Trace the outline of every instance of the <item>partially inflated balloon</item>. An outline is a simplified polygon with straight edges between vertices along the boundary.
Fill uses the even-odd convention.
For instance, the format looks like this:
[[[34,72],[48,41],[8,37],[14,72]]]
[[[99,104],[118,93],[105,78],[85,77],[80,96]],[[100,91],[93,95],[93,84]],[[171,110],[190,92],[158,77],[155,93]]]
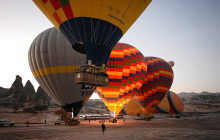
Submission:
[[[116,115],[120,112],[123,107],[123,105],[129,102],[130,100],[136,93],[142,85],[144,81],[144,77],[146,76],[147,67],[143,56],[141,52],[134,47],[130,45],[122,43],[118,43],[114,48],[112,51],[108,62],[107,73],[109,76],[109,86],[98,87],[97,92],[100,97],[106,105],[110,111],[114,112],[117,114]]]
[[[147,114],[149,116],[153,113],[155,109],[164,97],[169,90],[172,84],[173,80],[173,72],[171,66],[164,60],[160,58],[154,57],[145,57],[145,58],[147,65],[147,75],[143,84],[139,91],[135,96],[136,99],[142,108]]]
[[[179,114],[183,112],[184,108],[184,106],[181,99],[179,98],[177,94],[171,91],[169,91],[166,96],[167,100],[168,99],[170,107],[170,109],[169,113],[172,114]]]
[[[145,115],[146,113],[142,110],[140,106],[134,97],[124,106],[124,110],[127,115],[136,115],[140,114],[141,115]]]
[[[74,116],[76,116],[84,104],[89,98],[94,91],[94,87],[83,85],[78,84],[74,84],[74,80],[75,76],[74,72],[78,69],[78,67],[86,62],[86,56],[75,51],[71,47],[71,45],[60,32],[58,32],[56,28],[52,28],[43,32],[34,39],[28,53],[29,64],[32,72],[35,78],[43,89],[45,90],[47,94],[55,100],[57,104],[63,107],[66,111],[71,112],[73,107],[74,112]]]
[[[159,104],[154,111],[154,113],[169,113],[170,109],[169,103],[167,99],[167,98],[164,97],[163,99]]]
[[[54,26],[62,32],[71,43],[76,51],[87,54],[87,60],[92,60],[93,64],[100,66],[106,66],[111,51],[116,44],[122,36],[130,27],[136,20],[151,2],[151,0],[33,0],[39,8],[47,17],[54,25]]]

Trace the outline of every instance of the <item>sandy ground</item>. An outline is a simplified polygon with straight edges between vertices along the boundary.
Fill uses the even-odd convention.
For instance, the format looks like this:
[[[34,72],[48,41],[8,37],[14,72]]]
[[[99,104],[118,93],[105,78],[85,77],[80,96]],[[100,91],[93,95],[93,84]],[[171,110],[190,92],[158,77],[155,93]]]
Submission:
[[[157,139],[186,140],[192,139],[193,140],[205,140],[209,139],[216,140],[220,140],[220,113],[196,113],[184,114],[179,118],[170,117],[167,115],[153,115],[156,117],[151,121],[135,120],[127,116],[125,123],[119,119],[118,123],[114,124],[106,123],[106,130],[104,135],[101,129],[101,124],[98,120],[94,121],[81,120],[79,125],[71,126],[66,126],[63,121],[58,127],[53,123],[58,121],[56,116],[53,115],[52,111],[46,111],[39,113],[35,114],[25,113],[0,113],[0,119],[6,118],[11,120],[15,122],[15,126],[13,127],[8,126],[0,127],[0,140],[33,139],[69,139],[92,140],[138,140]],[[30,121],[30,125],[28,128],[25,123],[27,119]],[[43,124],[45,117],[47,120],[47,124]]]

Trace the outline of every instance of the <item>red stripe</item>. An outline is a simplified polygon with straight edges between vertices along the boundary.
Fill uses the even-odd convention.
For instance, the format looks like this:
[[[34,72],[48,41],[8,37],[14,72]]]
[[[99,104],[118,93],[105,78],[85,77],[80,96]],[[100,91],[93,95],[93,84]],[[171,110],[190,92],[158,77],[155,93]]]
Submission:
[[[59,10],[57,9],[61,8],[61,6],[58,0],[50,0],[51,3],[55,10]]]
[[[62,22],[56,12],[53,14],[53,16],[59,25],[62,23]]]
[[[42,0],[44,4],[49,0]]]
[[[62,7],[65,14],[68,20],[69,19],[74,18],[74,16],[71,8],[70,5],[65,5],[67,6]]]

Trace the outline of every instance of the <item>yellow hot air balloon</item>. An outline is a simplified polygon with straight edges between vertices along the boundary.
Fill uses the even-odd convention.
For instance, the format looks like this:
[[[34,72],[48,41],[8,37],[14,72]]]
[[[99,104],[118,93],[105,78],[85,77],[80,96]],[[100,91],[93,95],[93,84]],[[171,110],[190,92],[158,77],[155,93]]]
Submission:
[[[160,103],[156,108],[154,111],[154,113],[169,113],[170,109],[169,103],[167,99],[167,98],[164,97],[162,101]]]
[[[54,25],[57,29],[61,31],[71,43],[73,48],[78,52],[83,53],[87,55],[87,60],[92,60],[92,64],[99,66],[106,67],[110,53],[113,48],[123,35],[137,19],[150,3],[153,0],[33,0],[34,2],[45,15]]]
[[[168,99],[170,107],[170,109],[169,113],[172,114],[181,114],[183,112],[184,108],[183,102],[182,101],[179,96],[175,93],[171,91],[169,91],[166,96],[167,100]]]
[[[141,114],[139,115],[143,115],[147,114],[143,111],[138,103],[135,98],[133,98],[125,105],[124,110],[127,115],[136,115]]]

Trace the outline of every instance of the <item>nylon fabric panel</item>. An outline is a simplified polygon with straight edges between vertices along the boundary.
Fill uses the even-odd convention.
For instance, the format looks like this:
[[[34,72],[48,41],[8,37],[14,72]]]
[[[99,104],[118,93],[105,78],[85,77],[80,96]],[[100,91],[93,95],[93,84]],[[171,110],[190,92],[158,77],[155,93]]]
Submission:
[[[77,51],[81,53],[86,53],[87,55],[87,60],[92,60],[95,65],[100,66],[103,64],[107,65],[107,62],[112,49],[116,44],[123,34],[119,28],[105,21],[96,19],[94,18],[82,17],[80,18],[74,18],[62,23],[59,28],[60,30],[72,44],[76,44],[78,42],[83,42],[83,46],[85,47],[85,52],[81,45],[80,46],[73,48]]]
[[[41,46],[42,44],[41,45],[41,40],[44,34],[40,34],[34,41],[32,44],[31,48],[33,49],[31,49],[32,51],[28,54],[33,56],[32,58],[31,56],[32,60],[31,60],[34,67],[34,70],[40,68],[42,68],[43,67],[41,63],[38,61],[41,60],[41,56],[40,58],[38,54],[40,54],[40,47],[35,47],[37,46]],[[53,93],[53,89],[48,88],[50,87],[48,80],[46,79],[48,78],[41,78],[43,77],[40,78],[36,80],[41,83],[42,87],[47,92],[48,90],[48,93]],[[49,95],[59,104],[60,103],[57,97],[53,94]],[[50,33],[47,33],[47,37],[48,35]],[[41,74],[43,73],[38,73]]]
[[[163,99],[159,104],[154,111],[154,113],[169,113],[170,109],[169,103],[166,97],[163,98]]]
[[[134,98],[134,97],[125,105],[124,110],[125,111],[127,115],[138,115],[136,114],[140,113],[140,115],[144,115],[147,114],[143,111],[138,103]]]
[[[56,20],[55,16],[58,10],[62,9],[61,10],[65,11],[64,7],[69,6],[71,10],[72,16],[66,19],[68,19],[80,17],[87,17],[96,18],[107,21],[108,22],[120,28],[124,34],[137,19],[141,14],[147,7],[151,2],[153,0],[94,0],[96,1],[90,0],[68,0],[67,4],[63,5],[61,3],[65,1],[66,0],[61,0],[59,1],[61,6],[61,7],[58,8],[53,6],[55,2],[53,1],[48,1],[45,3],[41,0],[33,0],[35,3],[39,8],[48,18],[54,25],[60,25],[60,20],[57,19],[62,19],[61,17],[67,16],[68,13],[62,12],[63,14],[58,16]],[[58,28],[60,27],[55,26]],[[64,22],[66,21],[61,21]]]
[[[170,107],[170,112],[168,113],[173,114],[179,114],[183,112],[184,108],[183,102],[182,101],[178,96],[177,94],[171,91],[170,90],[166,96],[167,100],[168,99]]]

